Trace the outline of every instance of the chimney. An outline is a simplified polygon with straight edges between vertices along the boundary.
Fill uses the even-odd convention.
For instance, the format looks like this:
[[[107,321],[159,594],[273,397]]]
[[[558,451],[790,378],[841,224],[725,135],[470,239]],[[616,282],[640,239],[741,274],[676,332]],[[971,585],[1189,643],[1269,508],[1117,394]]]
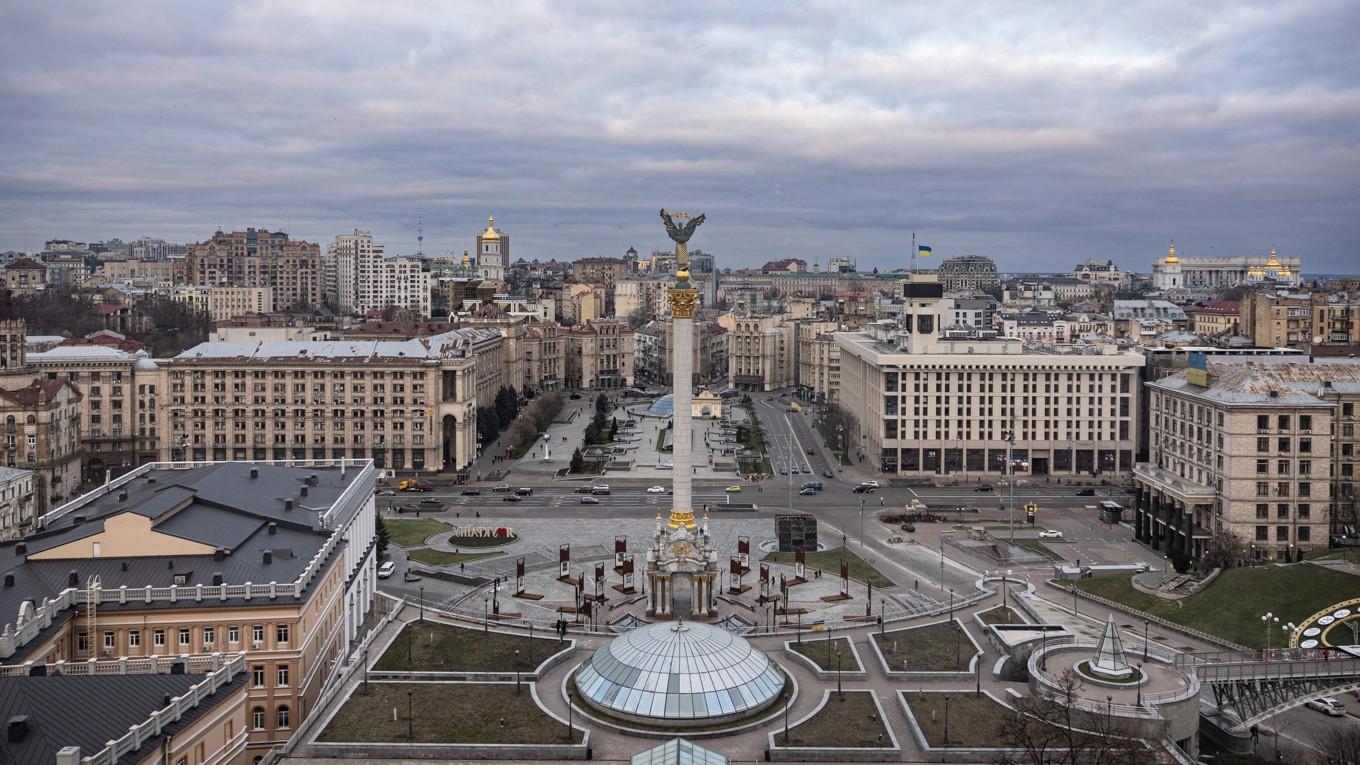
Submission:
[[[170,569],[174,569],[174,561],[173,559],[169,559],[168,561],[167,559],[167,568]]]
[[[223,574],[219,572],[214,572],[212,575],[212,586],[220,586],[223,582]]]
[[[224,548],[218,548],[214,549],[213,558],[214,560],[219,561],[223,560],[226,556],[226,552]]]
[[[157,483],[157,479],[153,476],[148,475],[146,479],[146,484],[153,484]]]
[[[284,511],[292,511],[294,503],[292,499],[284,499]]]
[[[124,572],[128,571],[128,564],[125,560],[121,564],[121,570]]]
[[[117,496],[117,502],[124,502],[128,499],[128,494],[126,490],[119,492]]]
[[[272,551],[266,549],[263,553],[262,560],[264,565],[268,565],[272,564]]]
[[[257,479],[259,476],[259,471],[257,467],[252,467],[249,472],[249,477],[252,479]]]
[[[308,495],[309,489],[307,485],[303,485],[300,490],[300,497],[307,497]]]
[[[81,751],[80,747],[74,746],[68,746],[62,748],[57,751],[55,759],[55,765],[80,765],[81,759]]]
[[[27,551],[27,547],[26,543],[21,542],[15,545],[15,551],[16,555],[21,556],[26,555]]]
[[[79,586],[79,574],[75,569],[68,572],[68,587],[75,587]]]
[[[317,474],[313,473],[308,476],[307,480],[307,484],[311,486],[315,486],[319,485],[319,478]]]
[[[14,576],[11,572],[4,575],[3,586],[6,588],[10,588],[14,586],[15,582]]]
[[[6,742],[10,744],[17,744],[22,742],[28,733],[29,728],[27,715],[16,715],[8,718]]]
[[[277,522],[270,522],[267,527],[269,535],[275,535],[277,530]]]

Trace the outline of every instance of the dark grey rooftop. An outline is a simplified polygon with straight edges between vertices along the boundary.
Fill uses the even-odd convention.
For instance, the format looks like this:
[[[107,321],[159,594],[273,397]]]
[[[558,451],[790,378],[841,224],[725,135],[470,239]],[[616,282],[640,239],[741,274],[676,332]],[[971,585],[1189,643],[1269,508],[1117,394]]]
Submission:
[[[22,714],[28,716],[28,733],[21,742],[0,745],[0,765],[53,765],[58,750],[67,746],[80,746],[82,758],[103,750],[109,740],[115,740],[128,733],[129,727],[146,721],[154,711],[166,707],[165,696],[178,697],[205,678],[201,675],[147,675],[0,677],[0,723]],[[249,673],[240,671],[233,679],[183,714],[179,721],[164,726],[162,736],[171,735],[183,730],[218,704],[228,700],[247,680]],[[157,749],[161,738],[152,738],[143,744],[140,751],[127,753],[119,762],[136,762]]]
[[[13,577],[13,586],[0,586],[0,624],[13,623],[23,600],[32,600],[37,604],[69,587],[73,571],[80,587],[97,574],[104,589],[170,587],[180,575],[185,586],[213,584],[213,574],[221,574],[224,585],[294,582],[333,533],[317,527],[319,519],[361,474],[360,468],[347,468],[342,478],[339,467],[285,467],[235,462],[203,465],[188,469],[153,469],[104,494],[87,495],[89,499],[55,520],[48,528],[23,539],[27,554],[19,554],[17,542],[0,545],[0,576]],[[34,561],[27,556],[100,533],[107,518],[129,512],[151,518],[153,531],[190,540],[222,552],[220,560],[213,554],[147,557],[108,557]],[[362,505],[358,500],[340,509],[330,526],[343,525]],[[271,562],[264,563],[264,551],[271,551]],[[285,500],[292,500],[292,509],[285,509]],[[306,484],[315,475],[315,486]]]

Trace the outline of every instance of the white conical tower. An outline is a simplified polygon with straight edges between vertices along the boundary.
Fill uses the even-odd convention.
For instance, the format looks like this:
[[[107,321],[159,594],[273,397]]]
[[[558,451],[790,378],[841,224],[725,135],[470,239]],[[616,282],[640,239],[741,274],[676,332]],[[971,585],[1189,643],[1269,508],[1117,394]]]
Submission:
[[[1108,617],[1102,636],[1097,646],[1096,655],[1089,663],[1090,670],[1096,675],[1113,679],[1124,679],[1134,673],[1127,660],[1120,636],[1111,613]]]

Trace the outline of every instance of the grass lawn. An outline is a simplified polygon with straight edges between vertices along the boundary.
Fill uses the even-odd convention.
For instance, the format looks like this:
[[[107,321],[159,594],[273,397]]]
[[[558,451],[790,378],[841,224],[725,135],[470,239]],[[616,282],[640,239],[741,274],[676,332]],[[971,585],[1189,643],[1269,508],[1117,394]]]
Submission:
[[[872,635],[892,671],[967,671],[975,651],[966,634],[953,622],[945,622],[922,627]]]
[[[1282,622],[1299,622],[1325,607],[1354,596],[1360,589],[1360,577],[1314,565],[1291,565],[1227,569],[1205,589],[1179,602],[1166,600],[1134,590],[1128,576],[1107,576],[1078,580],[1081,589],[1183,625],[1252,647],[1264,648],[1267,640],[1259,617],[1268,611],[1279,617]],[[1272,635],[1272,643],[1278,643],[1279,633]]]
[[[1028,621],[1014,610],[1004,606],[1002,607],[996,607],[980,613],[979,617],[982,622],[986,624],[1024,624]]]
[[[1043,556],[1055,561],[1063,560],[1063,557],[1052,549],[1043,541],[1036,539],[1022,538],[1018,538],[1014,542],[1015,546],[1036,554]]]
[[[999,734],[1000,722],[1013,712],[984,695],[976,695],[968,690],[948,694],[949,736],[948,747],[1000,747],[1005,745]],[[931,747],[942,747],[946,745],[944,735],[945,693],[903,693],[912,713]]]
[[[403,629],[391,646],[374,665],[374,670],[391,671],[510,672],[517,668],[515,650],[519,651],[519,669],[528,672],[563,645],[554,640],[535,637],[532,641],[526,636],[454,627],[428,621],[424,623],[415,622]],[[410,660],[408,661],[408,637],[410,641]]]
[[[769,461],[763,458],[759,459],[746,459],[742,458],[738,459],[739,471],[742,475],[753,474],[772,474],[772,470]]]
[[[423,544],[427,538],[435,534],[453,529],[451,525],[441,521],[430,519],[385,519],[383,522],[389,534],[390,541],[394,544],[404,547],[410,547]]]
[[[848,691],[841,695],[833,691],[825,706],[813,717],[789,729],[787,738],[781,724],[774,737],[776,746],[857,748],[866,747],[888,747],[892,745],[885,724],[879,716],[870,691]]]
[[[1360,547],[1350,547],[1346,548],[1339,548],[1311,551],[1304,556],[1310,560],[1342,560],[1350,562],[1360,562]]]
[[[458,553],[452,553],[429,548],[423,548],[407,551],[408,558],[430,565],[443,566],[471,562],[499,554],[494,552]]]
[[[844,637],[835,638],[829,641],[825,639],[816,639],[806,634],[802,643],[795,642],[790,645],[791,649],[812,661],[823,671],[858,671],[850,641]]]
[[[840,562],[843,558],[848,563],[848,572],[851,579],[862,582],[871,582],[875,588],[881,588],[894,586],[893,582],[853,552],[840,547],[823,551],[805,553],[805,564],[810,569],[820,569],[823,573],[823,577],[839,577]],[[773,562],[793,564],[795,560],[795,552],[770,552],[762,560]]]
[[[369,695],[363,695],[362,687],[353,694],[319,737],[322,742],[467,743],[529,744],[566,743],[567,726],[544,714],[534,703],[527,684],[516,694],[515,685],[414,683],[369,683]],[[409,721],[414,736],[407,739],[408,709],[413,713]],[[573,742],[582,742],[583,732],[577,726]],[[392,709],[397,709],[397,721],[392,719]]]
[[[666,445],[666,438],[670,430],[664,428],[659,431],[656,446],[657,451],[661,453],[669,453],[674,450]]]
[[[536,434],[534,438],[526,440],[515,447],[513,451],[513,458],[518,459],[522,458],[542,440],[542,434]]]

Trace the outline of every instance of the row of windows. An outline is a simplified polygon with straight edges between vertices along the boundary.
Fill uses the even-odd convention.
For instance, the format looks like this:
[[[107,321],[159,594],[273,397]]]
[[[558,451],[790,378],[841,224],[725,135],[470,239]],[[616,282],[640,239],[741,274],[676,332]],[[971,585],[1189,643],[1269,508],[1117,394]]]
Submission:
[[[290,636],[290,624],[276,624],[275,629],[275,647],[287,647]],[[193,648],[191,628],[181,627],[174,631],[178,646],[182,648]],[[201,646],[205,648],[215,647],[218,630],[214,627],[202,627],[201,632]],[[164,647],[170,632],[165,629],[158,628],[151,630],[152,647]],[[253,645],[263,644],[266,634],[266,625],[258,624],[250,627],[251,641]],[[142,646],[142,629],[128,629],[126,633],[127,644],[131,649]],[[241,626],[229,626],[226,630],[226,641],[229,646],[241,643]],[[102,648],[111,650],[116,648],[116,633],[111,629],[102,632]],[[80,631],[77,635],[77,651],[82,652],[89,652],[88,634]]]

